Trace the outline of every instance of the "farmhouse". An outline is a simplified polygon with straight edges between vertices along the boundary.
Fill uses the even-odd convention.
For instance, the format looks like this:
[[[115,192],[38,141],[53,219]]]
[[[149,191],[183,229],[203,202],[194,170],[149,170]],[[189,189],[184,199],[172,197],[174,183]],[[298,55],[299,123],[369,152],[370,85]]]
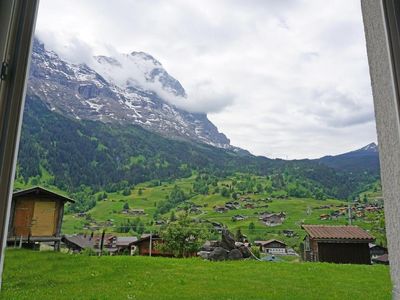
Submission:
[[[171,253],[162,252],[158,247],[159,244],[164,242],[163,241],[159,235],[155,234],[149,235],[151,234],[144,234],[140,239],[129,244],[130,246],[134,246],[137,248],[137,252],[139,255],[148,256],[164,256],[171,257],[174,255]]]
[[[260,251],[264,252],[264,253],[276,255],[276,254],[280,255],[284,255],[287,254],[287,246],[284,242],[274,239],[270,239],[272,240],[264,241],[255,241],[255,245],[260,247]]]
[[[263,215],[259,218],[266,226],[270,226],[271,227],[281,225],[285,219],[285,214],[283,213],[278,213],[280,214],[275,213]]]
[[[338,263],[370,264],[371,262],[369,243],[373,242],[375,238],[362,229],[356,226],[336,226],[314,225],[303,225],[302,228],[306,231],[307,235],[304,239],[304,261],[314,261]]]
[[[224,213],[228,211],[229,209],[224,206],[216,206],[215,205],[214,210],[219,213]]]
[[[8,243],[19,241],[25,244],[30,244],[36,242],[54,242],[55,249],[58,249],[61,241],[61,228],[64,210],[64,204],[67,202],[75,202],[73,200],[40,187],[35,187],[15,192],[12,198],[11,211],[9,223],[8,239]]]
[[[320,220],[329,220],[330,219],[330,215],[326,214],[321,214],[320,216]]]
[[[82,251],[86,249],[91,249],[95,252],[100,252],[101,244],[101,236],[88,235],[77,234],[79,235],[65,235],[62,237],[62,241],[66,246],[68,250],[77,253]],[[121,253],[126,250],[131,253],[136,248],[129,245],[138,239],[135,237],[119,237],[112,235],[105,235],[103,242],[103,249],[108,251],[111,255]]]
[[[232,221],[240,221],[245,219],[246,217],[242,215],[234,215],[236,216],[232,216]]]

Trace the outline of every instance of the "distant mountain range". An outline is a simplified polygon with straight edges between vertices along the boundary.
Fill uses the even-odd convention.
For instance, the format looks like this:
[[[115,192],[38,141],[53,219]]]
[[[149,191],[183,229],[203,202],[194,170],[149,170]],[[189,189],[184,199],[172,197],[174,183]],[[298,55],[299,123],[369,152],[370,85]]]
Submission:
[[[379,152],[378,147],[375,143],[371,143],[357,150],[342,154],[334,156],[325,156],[317,160],[321,163],[329,167],[331,167],[339,171],[350,172],[361,172],[359,171],[374,173],[379,173]]]

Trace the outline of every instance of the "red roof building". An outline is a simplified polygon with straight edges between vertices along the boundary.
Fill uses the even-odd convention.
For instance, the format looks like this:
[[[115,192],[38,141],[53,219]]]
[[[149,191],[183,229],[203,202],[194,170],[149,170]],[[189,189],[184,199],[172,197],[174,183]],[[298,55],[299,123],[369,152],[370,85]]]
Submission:
[[[369,247],[369,243],[373,242],[375,238],[369,234],[369,233],[357,226],[336,226],[314,225],[303,225],[302,227],[306,232],[307,234],[304,240],[304,260],[309,261],[314,261],[338,263],[369,264],[371,263],[371,259]]]

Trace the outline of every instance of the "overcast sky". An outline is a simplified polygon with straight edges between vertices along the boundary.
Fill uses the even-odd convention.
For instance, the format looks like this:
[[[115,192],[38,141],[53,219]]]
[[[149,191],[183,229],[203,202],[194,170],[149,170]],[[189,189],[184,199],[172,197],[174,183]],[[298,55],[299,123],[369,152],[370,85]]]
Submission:
[[[84,62],[92,55],[120,52],[144,51],[158,59],[169,73],[181,82],[187,92],[193,110],[206,112],[213,123],[230,138],[232,144],[250,150],[253,154],[284,158],[314,158],[329,154],[336,154],[356,149],[376,140],[376,131],[360,5],[360,0],[246,0],[158,0],[41,0],[37,25],[37,35],[48,46],[73,62]]]

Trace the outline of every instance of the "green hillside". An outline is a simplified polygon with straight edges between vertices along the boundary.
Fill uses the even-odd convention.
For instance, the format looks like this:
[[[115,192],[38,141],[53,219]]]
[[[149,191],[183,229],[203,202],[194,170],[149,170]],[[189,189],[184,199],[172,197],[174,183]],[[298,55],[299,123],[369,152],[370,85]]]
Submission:
[[[194,190],[203,176],[196,175],[171,182],[154,183],[150,182],[139,184],[128,194],[123,191],[114,193],[108,193],[104,199],[96,201],[96,205],[84,214],[68,211],[64,218],[63,233],[70,233],[99,231],[104,229],[108,232],[139,235],[143,232],[158,231],[161,226],[156,225],[156,221],[162,220],[166,223],[171,219],[171,215],[176,217],[189,211],[191,207],[199,206],[199,213],[189,212],[189,216],[194,219],[221,223],[235,233],[239,229],[253,241],[277,238],[285,241],[294,248],[298,250],[304,236],[301,224],[348,224],[347,214],[334,220],[320,220],[320,215],[329,213],[339,207],[346,207],[349,203],[334,199],[317,200],[309,197],[288,197],[285,190],[272,189],[272,181],[269,177],[253,176],[242,174],[238,174],[222,179],[218,179],[211,184],[207,185],[209,191],[205,194],[195,193]],[[379,220],[381,213],[372,213],[366,217],[358,218],[352,222],[370,231],[377,238],[377,242],[385,244],[384,227]],[[282,225],[268,227],[259,220],[259,214],[263,212],[277,213],[285,211],[286,217]],[[237,194],[237,201],[232,198],[234,193],[240,193],[239,189],[244,182],[249,182],[249,177],[255,186],[262,187],[262,191],[249,193]],[[166,203],[174,190],[181,190],[185,196],[184,201],[173,205],[166,210]],[[240,208],[221,213],[215,211],[213,207],[222,205],[230,201],[236,201],[240,204]],[[144,209],[144,215],[127,214],[123,209],[128,206],[131,211],[138,209]],[[287,237],[283,234],[283,230],[292,230],[296,233],[294,237]],[[236,221],[231,220],[234,215],[243,215],[246,220]],[[223,189],[229,186],[229,195],[223,195]],[[140,220],[140,229],[130,225]],[[255,208],[244,208],[245,203],[250,203]],[[240,198],[249,198],[248,202],[241,201]],[[98,193],[96,198],[102,198],[103,193]],[[331,205],[331,208],[320,208]],[[376,199],[370,196],[371,201]]]
[[[71,194],[80,193],[93,194],[100,191],[113,192],[131,188],[136,184],[152,180],[167,181],[191,176],[192,172],[204,172],[222,177],[238,172],[264,176],[280,175],[307,190],[310,197],[316,198],[321,196],[345,199],[350,199],[367,188],[365,187],[380,178],[377,172],[365,172],[361,166],[358,172],[345,172],[328,167],[318,161],[304,160],[287,161],[253,156],[240,151],[226,150],[186,141],[171,140],[149,132],[138,126],[125,126],[117,124],[71,119],[49,110],[39,98],[28,97],[26,102],[18,161],[17,181],[33,185],[40,183],[55,187]],[[87,203],[85,210],[91,207],[92,203]]]

